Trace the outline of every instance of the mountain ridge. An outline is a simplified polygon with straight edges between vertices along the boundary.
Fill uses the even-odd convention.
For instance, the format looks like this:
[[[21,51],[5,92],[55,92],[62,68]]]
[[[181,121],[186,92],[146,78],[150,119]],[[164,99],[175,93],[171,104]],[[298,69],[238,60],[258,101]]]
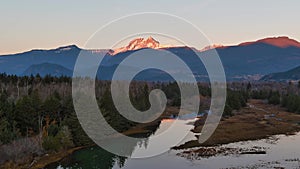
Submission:
[[[133,51],[145,48],[159,49],[184,47],[193,48],[201,52],[214,49],[225,48],[233,47],[246,46],[262,43],[282,48],[293,47],[295,47],[300,48],[300,42],[294,39],[290,38],[286,36],[270,37],[263,38],[255,41],[243,42],[239,44],[235,45],[225,45],[219,44],[217,43],[206,46],[201,49],[198,49],[194,47],[183,46],[161,45],[159,41],[155,40],[153,37],[149,36],[146,40],[146,38],[136,38],[130,41],[127,46],[119,47],[121,48],[111,49],[85,49],[81,48],[74,44],[66,45],[51,49],[34,49],[27,51],[12,54],[8,54],[0,55],[0,57],[21,54],[32,52],[47,51],[70,50],[74,49],[75,50],[85,50],[95,52],[107,52],[112,55],[114,55],[128,51]]]
[[[128,45],[120,48],[114,49],[112,55],[116,55],[116,54],[128,51],[131,51],[145,48],[149,48],[156,49],[160,47],[160,43],[152,37],[151,36],[146,39],[144,38],[137,38],[130,41]]]
[[[114,52],[110,49],[82,49],[74,45],[70,45],[48,50],[32,50],[27,52],[16,54],[9,55],[2,55],[0,58],[0,72],[4,72],[10,74],[22,75],[26,69],[35,64],[48,63],[60,65],[70,70],[73,70],[78,56],[81,52],[83,53],[82,57],[88,56],[89,64],[92,64],[86,66],[92,67],[97,66],[97,59],[91,60],[98,56],[105,56],[100,64],[101,65],[107,68],[104,70],[113,69],[108,72],[113,72],[118,64],[119,65],[126,57],[128,57],[137,50],[143,50],[144,48],[154,48],[152,52],[162,52],[167,51],[176,55],[190,66],[192,71],[198,77],[208,77],[204,66],[198,56],[204,57],[209,55],[212,49],[210,49],[203,51],[195,50],[195,48],[184,46],[179,46],[163,48],[157,48],[158,44],[154,41],[152,46],[145,42],[142,46],[132,45],[132,50],[128,50],[112,55],[111,52]],[[254,80],[265,75],[278,72],[285,71],[293,67],[299,66],[300,62],[300,48],[295,46],[284,48],[264,43],[263,44],[261,39],[259,42],[249,43],[247,45],[237,46],[228,46],[214,48],[219,55],[225,71],[228,80]],[[286,38],[272,39],[278,41]],[[175,71],[179,71],[181,70],[174,67]],[[170,61],[164,60],[165,64]],[[152,54],[148,52],[149,58]],[[291,41],[295,41],[294,40],[287,38]],[[157,73],[157,71],[153,71],[152,72]]]
[[[291,69],[283,72],[281,72],[269,74],[261,78],[260,81],[285,81],[296,80],[300,80],[300,66],[298,66],[296,67]]]
[[[278,47],[283,48],[292,47],[296,47],[300,48],[300,42],[297,41],[286,36],[281,36],[277,37],[270,37],[251,42],[245,42],[238,45],[239,46],[246,46],[251,45],[257,43],[263,43]]]
[[[72,76],[72,70],[66,68],[62,66],[57,64],[49,63],[45,62],[47,63],[36,64],[32,65],[23,72],[22,75],[23,76],[37,75],[38,74],[43,77],[47,75],[58,76]]]

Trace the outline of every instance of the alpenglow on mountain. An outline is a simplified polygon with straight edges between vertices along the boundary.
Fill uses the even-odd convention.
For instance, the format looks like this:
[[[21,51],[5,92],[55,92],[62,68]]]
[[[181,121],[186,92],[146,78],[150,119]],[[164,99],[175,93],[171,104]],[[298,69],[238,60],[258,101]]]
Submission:
[[[116,49],[114,49],[113,55],[115,55],[119,53],[136,50],[144,48],[150,48],[155,49],[160,48],[160,43],[150,36],[150,37],[146,38],[148,39],[142,38],[137,38],[129,42],[129,44],[127,46]]]
[[[83,52],[85,57],[90,60],[99,55],[100,53],[105,55],[98,72],[99,79],[109,80],[117,67],[123,60],[138,50],[142,55],[144,47],[148,49],[144,54],[150,58],[153,53],[158,54],[167,51],[176,55],[188,65],[194,74],[198,81],[207,80],[208,76],[202,63],[196,53],[202,57],[206,57],[210,55],[211,50],[216,50],[220,57],[228,80],[230,81],[245,80],[257,80],[266,75],[274,73],[287,71],[300,65],[300,43],[293,39],[286,37],[275,37],[267,38],[251,42],[247,42],[234,46],[214,46],[203,51],[192,50],[195,48],[185,47],[164,47],[156,40],[151,37],[147,38],[138,38],[131,41],[124,47],[117,49],[103,49],[91,50],[81,49],[74,45],[62,47],[56,49],[46,50],[33,50],[26,52],[17,54],[5,55],[0,56],[0,72],[9,74],[24,75],[35,74],[39,72],[49,73],[55,75],[69,75],[73,69],[77,58],[80,52]],[[139,76],[139,80],[143,80],[166,81],[170,80],[166,73],[158,70],[146,70]],[[93,67],[98,66],[96,62],[91,61],[86,69]],[[163,58],[164,62],[156,64],[166,64],[171,67],[170,60]],[[130,70],[137,70],[138,64],[131,66],[126,66]],[[181,72],[180,67],[174,67],[173,72]],[[42,68],[44,63],[50,71],[46,71]]]

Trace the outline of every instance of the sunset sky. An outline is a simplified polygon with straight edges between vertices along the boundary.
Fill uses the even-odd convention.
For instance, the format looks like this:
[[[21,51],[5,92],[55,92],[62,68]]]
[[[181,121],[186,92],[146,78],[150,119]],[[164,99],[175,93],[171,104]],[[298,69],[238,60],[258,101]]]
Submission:
[[[49,1],[29,0],[24,1],[14,0],[0,1],[0,19],[1,23],[0,32],[0,54],[15,53],[37,48],[47,49],[65,45],[75,44],[82,48],[91,35],[99,28],[112,20],[116,19],[123,16],[139,12],[163,12],[182,17],[194,24],[202,30],[212,43],[220,43],[226,45],[237,44],[244,41],[254,40],[271,36],[288,36],[300,41],[300,24],[299,20],[300,12],[299,8],[300,4],[299,0],[236,0],[202,0],[196,1],[168,0],[160,1],[156,0],[148,1],[139,1],[127,0],[111,1],[89,0],[85,1],[69,0],[53,0]],[[108,34],[107,37],[102,37],[109,41],[111,35]],[[109,46],[102,45],[101,48],[109,48]],[[196,48],[202,48],[202,46],[196,46]]]

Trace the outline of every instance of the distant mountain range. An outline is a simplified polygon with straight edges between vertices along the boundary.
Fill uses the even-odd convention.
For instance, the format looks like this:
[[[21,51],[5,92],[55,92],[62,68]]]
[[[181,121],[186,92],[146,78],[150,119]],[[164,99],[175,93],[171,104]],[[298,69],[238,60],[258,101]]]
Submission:
[[[300,80],[300,66],[297,67],[292,69],[284,72],[274,73],[267,75],[262,78],[261,77],[261,81],[285,81],[296,80]]]
[[[115,50],[109,49],[89,50],[81,49],[74,45],[62,47],[50,50],[33,50],[19,54],[5,55],[0,56],[0,72],[4,72],[8,74],[15,74],[20,76],[38,73],[42,75],[49,74],[56,76],[64,75],[71,76],[77,58],[80,52],[85,52],[84,56],[88,59],[92,59],[100,54],[105,55],[98,72],[99,79],[110,79],[116,68],[125,58],[137,51],[141,51],[145,48],[152,49],[146,53],[147,57],[151,58],[152,53],[159,54],[165,51],[175,54],[180,58],[188,65],[199,81],[202,80],[207,80],[207,75],[204,66],[192,48],[188,47],[163,47],[154,38],[150,37],[146,39],[142,38],[134,39],[126,46]],[[254,42],[248,42],[233,46],[213,45],[202,50],[195,51],[202,57],[209,56],[209,52],[214,49],[217,51],[223,64],[227,78],[227,80],[233,81],[238,80],[258,80],[262,77],[273,73],[282,72],[289,70],[300,65],[300,43],[287,37],[274,37],[259,40]],[[153,69],[143,71],[144,74],[139,76],[141,80],[168,80],[171,78],[165,72]],[[129,70],[136,70],[138,66],[138,62],[136,65],[128,65]],[[174,72],[180,72],[181,67],[174,67]],[[90,67],[94,67],[98,65],[92,61]],[[165,57],[163,63],[171,63]],[[171,69],[173,65],[169,65]],[[164,54],[161,54],[163,59]]]
[[[34,65],[43,64],[41,63],[55,64],[52,66],[60,65],[68,69],[73,70],[74,65],[78,55],[80,53],[81,49],[74,45],[70,45],[72,46],[61,47],[56,49],[48,50],[33,50],[26,52],[17,54],[5,55],[0,56],[0,72],[4,72],[8,74],[12,74],[21,75],[25,73],[25,72],[30,66]],[[27,71],[27,73],[31,73],[29,72]]]
[[[50,75],[59,77],[60,76],[69,76],[69,77],[73,75],[73,71],[62,66],[57,64],[45,63],[41,63],[43,64],[38,64],[32,65],[23,72],[22,76],[27,76],[34,75],[38,74],[43,77],[43,76]]]

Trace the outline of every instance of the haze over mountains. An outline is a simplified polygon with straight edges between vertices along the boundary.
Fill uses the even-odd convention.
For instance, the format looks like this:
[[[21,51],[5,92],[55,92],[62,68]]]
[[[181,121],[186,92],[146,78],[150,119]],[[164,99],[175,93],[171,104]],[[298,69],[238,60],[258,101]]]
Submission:
[[[263,39],[253,42],[247,42],[234,46],[213,45],[202,50],[196,51],[189,47],[165,47],[156,40],[151,37],[146,39],[140,38],[132,40],[127,46],[112,50],[89,50],[81,49],[74,45],[68,46],[50,50],[34,50],[22,53],[9,55],[4,55],[0,56],[0,72],[4,72],[8,74],[15,74],[20,76],[34,74],[38,73],[42,75],[49,74],[56,76],[65,75],[70,76],[79,53],[84,52],[88,60],[100,54],[105,55],[98,73],[99,79],[110,79],[114,71],[121,61],[136,51],[143,52],[142,49],[146,48],[151,49],[144,55],[150,55],[146,57],[151,57],[152,49],[153,53],[167,51],[175,54],[185,62],[196,76],[198,80],[207,80],[207,74],[203,65],[195,52],[202,57],[209,55],[213,48],[217,51],[223,64],[227,78],[227,80],[257,80],[266,75],[274,73],[287,71],[300,65],[300,43],[287,37],[276,37]],[[170,80],[170,77],[164,72],[154,69],[145,71],[136,80]],[[129,66],[128,70],[135,70],[136,66]],[[174,71],[180,72],[180,67],[174,67]],[[89,65],[89,67],[97,66],[96,62],[94,65]],[[167,59],[164,62],[169,63]]]

